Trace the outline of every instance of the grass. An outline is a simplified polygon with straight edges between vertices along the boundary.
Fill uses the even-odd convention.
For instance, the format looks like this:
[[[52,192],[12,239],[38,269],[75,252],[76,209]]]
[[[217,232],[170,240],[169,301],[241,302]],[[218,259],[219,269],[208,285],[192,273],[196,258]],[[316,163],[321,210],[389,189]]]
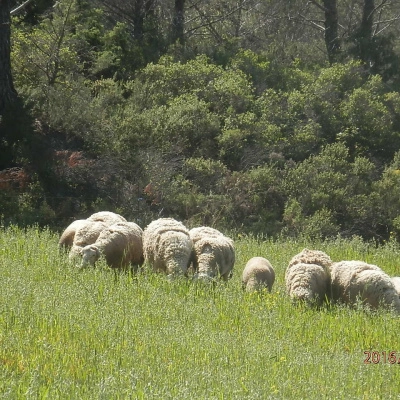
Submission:
[[[235,274],[230,282],[213,287],[198,285],[182,280],[170,283],[162,276],[146,272],[133,276],[127,273],[114,273],[103,266],[95,269],[78,270],[69,265],[67,257],[58,253],[56,233],[31,227],[24,230],[13,227],[0,231],[0,393],[2,399],[309,399],[400,399],[400,365],[384,362],[383,352],[395,351],[400,360],[399,318],[387,311],[374,312],[335,306],[315,310],[291,304],[284,290],[284,271],[290,258],[305,247],[320,249],[328,253],[333,260],[360,259],[379,265],[391,275],[400,275],[398,260],[399,248],[395,242],[378,247],[355,239],[351,241],[337,240],[321,243],[290,241],[275,242],[248,237],[236,238],[237,260]],[[270,260],[276,271],[276,282],[271,293],[251,294],[242,292],[240,281],[241,272],[247,259],[258,254]],[[380,363],[364,364],[365,351],[380,352]]]

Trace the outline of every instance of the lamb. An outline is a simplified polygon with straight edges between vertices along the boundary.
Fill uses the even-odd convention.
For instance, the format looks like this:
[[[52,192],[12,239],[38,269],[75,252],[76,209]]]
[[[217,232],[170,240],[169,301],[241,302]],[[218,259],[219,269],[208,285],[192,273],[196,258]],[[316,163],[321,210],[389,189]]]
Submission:
[[[72,246],[76,231],[87,224],[89,223],[86,219],[79,219],[74,221],[63,231],[63,232],[60,237],[58,244],[60,250],[69,250]]]
[[[69,257],[71,261],[80,256],[82,248],[88,245],[92,244],[96,241],[100,234],[107,226],[107,225],[102,222],[98,222],[87,220],[87,223],[83,225],[76,230],[72,246],[70,250]]]
[[[393,308],[396,312],[400,313],[400,299],[394,283],[390,277],[376,265],[366,263],[362,261],[351,260],[338,262],[332,265],[331,272],[332,300],[351,305],[355,305],[358,300],[372,309],[376,309],[382,306],[384,307]]]
[[[193,279],[211,280],[219,276],[222,280],[226,281],[232,277],[233,269],[235,262],[235,250],[233,241],[216,229],[204,226],[193,228],[189,231],[193,244],[194,252],[192,258],[195,273]]]
[[[95,242],[84,247],[81,249],[82,261],[81,266],[84,267],[90,265],[94,266],[96,261],[104,255],[107,265],[113,268],[120,268],[125,269],[131,265],[136,269],[143,264],[144,260],[143,253],[143,246],[142,239],[143,231],[135,222],[119,222],[103,229]]]
[[[266,258],[262,257],[252,257],[246,264],[242,274],[242,287],[247,291],[259,291],[266,287],[270,293],[275,280],[275,272],[270,262]]]
[[[285,273],[285,279],[286,291],[293,300],[299,300],[304,301],[310,305],[319,305],[327,298],[330,291],[330,269],[333,262],[326,253],[318,250],[312,250],[305,248],[291,259]]]
[[[110,226],[116,223],[121,222],[127,222],[127,220],[122,216],[113,212],[107,211],[101,211],[91,215],[91,216],[87,218],[88,220],[98,222],[102,222],[108,226]]]
[[[192,241],[189,235],[189,230],[180,222],[172,218],[160,218],[151,222],[143,231],[143,249],[145,261],[150,265],[155,272],[161,272],[166,274],[170,279],[180,275],[186,276],[191,259],[193,247]]]

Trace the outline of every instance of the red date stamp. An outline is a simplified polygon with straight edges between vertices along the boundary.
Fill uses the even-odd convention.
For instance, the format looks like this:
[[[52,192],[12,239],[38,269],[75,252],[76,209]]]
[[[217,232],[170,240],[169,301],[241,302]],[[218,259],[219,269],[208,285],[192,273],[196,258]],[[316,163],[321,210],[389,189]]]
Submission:
[[[398,364],[400,365],[400,354],[397,353],[399,352],[393,351],[364,351],[364,364],[377,364],[381,363]]]

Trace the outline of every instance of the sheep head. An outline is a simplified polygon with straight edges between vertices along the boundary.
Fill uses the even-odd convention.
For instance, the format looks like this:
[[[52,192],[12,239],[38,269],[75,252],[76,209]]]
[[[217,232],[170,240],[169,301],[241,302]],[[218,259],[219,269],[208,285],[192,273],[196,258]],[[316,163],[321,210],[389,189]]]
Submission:
[[[90,265],[94,266],[95,262],[100,258],[100,251],[96,245],[88,245],[81,249],[82,259],[81,266],[84,267]]]

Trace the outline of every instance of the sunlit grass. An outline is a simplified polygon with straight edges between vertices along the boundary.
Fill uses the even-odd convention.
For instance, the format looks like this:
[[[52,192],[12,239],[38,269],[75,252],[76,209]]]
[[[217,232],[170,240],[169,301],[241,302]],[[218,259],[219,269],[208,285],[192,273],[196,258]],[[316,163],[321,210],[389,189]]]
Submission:
[[[397,245],[393,242],[381,247],[366,244],[357,239],[350,242],[341,240],[315,244],[295,240],[275,242],[248,237],[236,238],[237,260],[234,277],[227,284],[203,285],[180,280],[169,282],[162,276],[145,271],[135,276],[128,273],[115,273],[104,267],[80,270],[70,265],[67,256],[58,252],[56,235],[46,230],[9,228],[0,232],[0,394],[7,399],[101,399],[242,399],[335,398],[360,399],[397,398],[400,366],[382,362],[364,365],[364,351],[395,352],[400,359],[399,318],[386,311],[372,312],[335,306],[325,306],[318,310],[292,305],[284,289],[284,272],[289,259],[304,247],[315,248],[325,251],[336,261],[343,259],[361,259],[381,266],[391,275],[400,274]],[[276,271],[276,282],[271,293],[248,293],[241,291],[240,276],[247,260],[257,254],[270,260]]]

